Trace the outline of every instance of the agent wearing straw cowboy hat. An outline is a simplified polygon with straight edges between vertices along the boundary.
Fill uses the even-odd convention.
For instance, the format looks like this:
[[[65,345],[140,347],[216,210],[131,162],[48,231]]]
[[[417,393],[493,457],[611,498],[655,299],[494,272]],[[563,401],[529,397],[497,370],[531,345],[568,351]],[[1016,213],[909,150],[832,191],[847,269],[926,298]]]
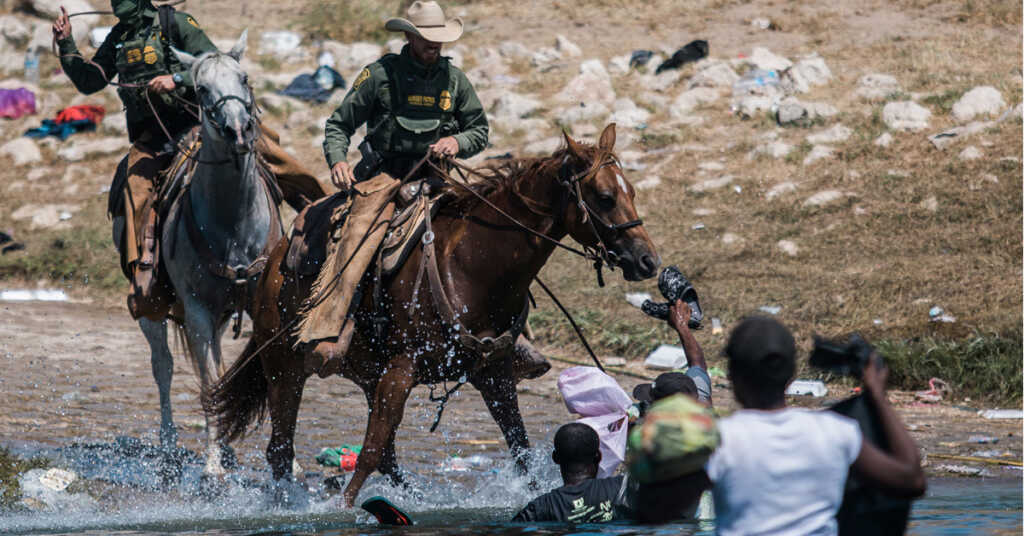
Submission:
[[[426,153],[467,158],[479,153],[488,143],[489,127],[484,110],[473,87],[463,72],[441,55],[442,44],[456,41],[463,33],[463,23],[459,18],[447,19],[441,7],[434,1],[416,1],[407,9],[407,18],[392,18],[385,22],[386,30],[405,33],[408,41],[399,54],[387,54],[361,71],[341,105],[327,121],[324,151],[335,185],[346,191],[355,187],[364,195],[354,196],[341,242],[347,243],[383,233],[369,232],[373,219],[361,216],[376,214],[387,197],[380,193],[394,187]],[[300,344],[306,344],[315,362],[323,363],[317,372],[322,376],[336,372],[336,367],[347,350],[347,337],[325,321],[310,320],[300,326],[297,337]],[[333,319],[332,310],[347,310],[346,294],[350,295],[369,263],[374,247],[348,261],[335,291],[308,310],[307,319]],[[521,336],[512,357],[513,373],[517,379],[533,379],[547,372],[551,365]],[[363,159],[354,170],[346,160],[351,138],[358,127],[367,124],[367,135],[360,147]],[[366,166],[365,161],[378,159],[377,165]],[[365,239],[362,244],[380,243]]]
[[[407,9],[407,18],[392,18],[385,22],[386,30],[405,33],[408,41],[399,54],[388,54],[366,67],[357,77],[342,104],[327,121],[324,151],[335,185],[348,190],[356,181],[371,178],[378,170],[400,179],[427,152],[464,158],[471,157],[485,148],[488,140],[489,126],[481,103],[465,74],[441,55],[442,44],[456,41],[463,34],[463,24],[460,18],[446,19],[441,7],[434,1],[416,1]],[[368,130],[366,138],[373,151],[382,157],[381,169],[372,170],[357,179],[346,159],[352,134],[365,122]]]

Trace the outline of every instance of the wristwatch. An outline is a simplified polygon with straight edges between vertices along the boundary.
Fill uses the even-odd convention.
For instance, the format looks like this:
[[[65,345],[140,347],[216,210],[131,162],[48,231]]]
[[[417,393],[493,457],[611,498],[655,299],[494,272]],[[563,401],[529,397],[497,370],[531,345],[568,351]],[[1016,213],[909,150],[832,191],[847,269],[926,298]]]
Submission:
[[[172,75],[172,79],[176,86],[180,86],[183,84],[184,80],[181,74],[179,73],[175,73]]]

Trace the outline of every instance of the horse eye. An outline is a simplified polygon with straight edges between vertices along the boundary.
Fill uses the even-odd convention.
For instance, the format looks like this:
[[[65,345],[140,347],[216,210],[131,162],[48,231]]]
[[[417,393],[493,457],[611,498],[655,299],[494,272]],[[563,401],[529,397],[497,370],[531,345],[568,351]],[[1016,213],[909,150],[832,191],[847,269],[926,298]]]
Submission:
[[[606,194],[600,194],[598,198],[598,204],[601,209],[606,211],[611,210],[615,207],[615,200],[613,196]]]

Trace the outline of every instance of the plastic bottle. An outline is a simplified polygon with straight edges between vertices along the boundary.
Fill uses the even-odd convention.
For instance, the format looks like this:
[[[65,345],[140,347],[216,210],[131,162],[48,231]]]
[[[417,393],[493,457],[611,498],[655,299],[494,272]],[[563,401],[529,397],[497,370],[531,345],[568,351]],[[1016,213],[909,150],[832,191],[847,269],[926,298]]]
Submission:
[[[773,70],[753,69],[745,74],[733,84],[733,94],[736,96],[750,94],[760,94],[765,92],[767,87],[774,87],[779,85],[780,80],[777,72]]]
[[[38,84],[39,80],[39,56],[38,47],[30,46],[26,52],[24,63],[24,75],[25,81],[34,84]]]

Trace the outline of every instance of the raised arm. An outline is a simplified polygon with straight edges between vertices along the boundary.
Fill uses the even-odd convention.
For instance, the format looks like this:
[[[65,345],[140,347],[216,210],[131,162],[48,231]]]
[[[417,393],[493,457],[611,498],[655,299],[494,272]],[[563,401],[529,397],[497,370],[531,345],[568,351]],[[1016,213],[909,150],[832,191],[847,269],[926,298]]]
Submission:
[[[72,35],[72,27],[66,10],[61,5],[61,14],[54,22],[52,30],[57,42],[62,68],[77,90],[85,94],[91,94],[102,90],[116,74],[114,38],[119,32],[119,25],[113,29],[101,45],[91,60],[93,64],[88,63],[82,58]]]

